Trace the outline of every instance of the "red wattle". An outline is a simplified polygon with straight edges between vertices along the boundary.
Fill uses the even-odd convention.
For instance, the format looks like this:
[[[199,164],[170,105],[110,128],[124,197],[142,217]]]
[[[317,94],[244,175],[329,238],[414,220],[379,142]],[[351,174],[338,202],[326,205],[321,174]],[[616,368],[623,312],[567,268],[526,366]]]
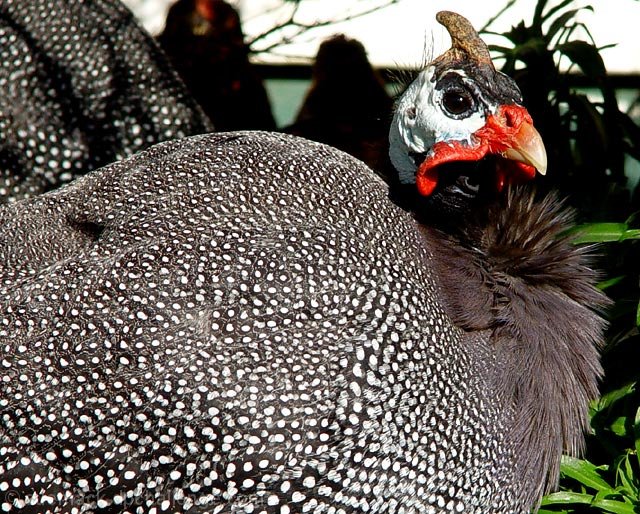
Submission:
[[[477,161],[483,158],[488,152],[488,147],[482,144],[478,146],[470,147],[459,141],[451,142],[438,142],[434,144],[428,155],[419,167],[416,173],[416,183],[419,193],[425,196],[431,195],[437,186],[438,178],[438,174],[437,167],[448,162],[461,161]]]
[[[416,177],[416,185],[419,193],[424,196],[430,196],[436,188],[438,180],[438,173],[436,169],[432,168],[420,173],[420,170]]]

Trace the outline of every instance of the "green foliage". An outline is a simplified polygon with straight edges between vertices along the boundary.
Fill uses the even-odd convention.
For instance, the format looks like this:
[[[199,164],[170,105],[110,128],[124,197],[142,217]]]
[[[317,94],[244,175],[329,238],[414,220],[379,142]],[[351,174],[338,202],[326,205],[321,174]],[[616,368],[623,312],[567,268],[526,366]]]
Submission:
[[[504,59],[503,71],[514,77],[522,89],[526,104],[546,143],[549,159],[549,175],[541,187],[561,189],[577,209],[583,223],[572,230],[576,243],[594,244],[601,257],[597,265],[603,269],[603,279],[599,286],[615,301],[607,313],[610,324],[602,357],[605,370],[601,398],[591,406],[591,428],[584,459],[565,457],[562,462],[560,490],[545,496],[539,510],[540,514],[561,513],[591,513],[640,514],[640,302],[640,242],[639,207],[634,199],[640,191],[630,191],[626,186],[625,165],[634,159],[640,159],[640,129],[618,106],[614,88],[605,68],[601,55],[587,28],[577,17],[579,13],[592,11],[590,6],[567,0],[552,4],[547,0],[538,0],[530,24],[522,22],[503,35],[510,44],[491,48]],[[575,75],[579,72],[597,94],[595,98],[574,87]]]
[[[574,240],[575,244],[595,243],[620,242],[632,239],[640,239],[640,229],[631,229],[628,222],[622,223],[591,223],[579,225],[570,231],[576,235]]]
[[[640,460],[638,451],[640,450],[640,411],[635,383],[631,383],[603,395],[592,407],[591,413],[594,436],[609,447],[610,458],[608,462],[597,466],[590,461],[564,456],[561,468],[561,491],[547,495],[543,500],[539,514],[559,513],[593,513],[635,514],[640,513]]]
[[[626,514],[640,513],[640,393],[638,386],[637,360],[626,360],[629,348],[636,353],[639,344],[638,331],[640,324],[640,305],[637,288],[638,278],[637,260],[631,265],[623,266],[615,270],[626,274],[613,276],[614,267],[609,266],[610,277],[598,285],[617,301],[610,313],[610,328],[607,344],[604,350],[606,378],[604,385],[606,391],[590,408],[591,425],[593,432],[590,437],[587,455],[585,460],[565,456],[562,463],[560,491],[548,495],[543,499],[539,513],[603,513]],[[632,228],[635,215],[623,223],[592,223],[580,225],[572,230],[576,243],[611,243],[622,245],[623,254],[632,253],[627,246],[640,238],[640,230]],[[616,368],[626,368],[627,373],[622,380],[616,380]]]
[[[631,209],[631,196],[626,188],[625,163],[628,158],[640,159],[640,129],[629,117],[619,109],[615,90],[608,75],[598,47],[593,40],[586,25],[577,19],[579,13],[592,11],[592,7],[570,0],[564,0],[552,6],[548,0],[538,0],[530,25],[522,21],[502,36],[510,43],[504,46],[496,45],[489,46],[504,62],[502,70],[516,79],[537,127],[547,142],[550,174],[545,180],[545,187],[558,189],[571,194],[574,204],[585,210],[618,217]],[[591,87],[590,95],[573,87],[576,75],[581,74]]]

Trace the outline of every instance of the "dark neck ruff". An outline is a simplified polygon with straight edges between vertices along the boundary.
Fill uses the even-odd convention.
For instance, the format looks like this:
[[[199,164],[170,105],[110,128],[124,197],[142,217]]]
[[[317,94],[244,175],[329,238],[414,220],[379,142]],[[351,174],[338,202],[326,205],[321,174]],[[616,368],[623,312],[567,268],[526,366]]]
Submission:
[[[602,374],[598,351],[602,343],[605,322],[600,313],[608,304],[608,298],[596,288],[597,274],[591,267],[588,249],[573,245],[570,238],[563,234],[573,221],[573,214],[553,193],[537,201],[531,189],[513,188],[486,210],[469,209],[454,227],[450,222],[435,228],[422,223],[426,244],[430,247],[443,305],[455,324],[466,331],[489,331],[496,356],[504,363],[501,374],[497,379],[505,401],[505,408],[514,410],[511,437],[519,462],[519,481],[530,485],[521,493],[534,502],[557,484],[561,452],[579,453],[583,445],[583,433],[588,427],[588,403],[598,395],[598,380]]]

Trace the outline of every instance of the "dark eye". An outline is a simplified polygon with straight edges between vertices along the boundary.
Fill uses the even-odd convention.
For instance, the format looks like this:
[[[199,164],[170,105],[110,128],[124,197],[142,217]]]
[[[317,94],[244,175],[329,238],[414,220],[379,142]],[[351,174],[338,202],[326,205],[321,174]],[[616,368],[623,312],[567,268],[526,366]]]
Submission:
[[[447,91],[443,97],[443,105],[448,112],[453,115],[461,115],[471,110],[474,105],[474,101],[471,95],[465,91]]]

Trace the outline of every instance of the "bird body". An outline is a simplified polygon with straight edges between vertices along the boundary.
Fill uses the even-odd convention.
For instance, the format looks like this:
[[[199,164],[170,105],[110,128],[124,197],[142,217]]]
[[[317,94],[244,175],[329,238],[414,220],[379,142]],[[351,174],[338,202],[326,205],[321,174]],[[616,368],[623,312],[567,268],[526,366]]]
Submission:
[[[507,189],[513,175],[544,171],[544,148],[513,83],[491,71],[481,42],[466,20],[450,12],[438,16],[452,33],[453,49],[429,67],[399,101],[391,134],[391,160],[423,197],[408,211],[395,204],[386,185],[363,163],[333,148],[292,136],[253,132],[219,133],[165,143],[93,172],[56,191],[0,208],[0,508],[12,512],[417,513],[527,513],[556,481],[561,450],[575,451],[580,445],[588,400],[594,397],[599,369],[597,353],[603,322],[595,311],[605,303],[584,255],[561,235],[570,218],[552,197],[538,202],[527,189]],[[446,117],[448,142],[430,128],[436,116]],[[476,170],[459,163],[483,160]],[[497,94],[483,77],[502,85]],[[424,103],[432,92],[435,108]]]
[[[506,430],[513,414],[496,392],[497,354],[484,333],[464,334],[439,307],[430,254],[412,217],[388,201],[386,187],[368,168],[339,151],[290,136],[242,133],[201,136],[164,144],[84,177],[66,188],[3,208],[0,282],[2,361],[0,489],[13,492],[3,507],[70,512],[73,505],[80,511],[263,512],[519,512],[518,485],[511,478],[515,455]],[[45,235],[35,236],[43,223],[49,227]]]

